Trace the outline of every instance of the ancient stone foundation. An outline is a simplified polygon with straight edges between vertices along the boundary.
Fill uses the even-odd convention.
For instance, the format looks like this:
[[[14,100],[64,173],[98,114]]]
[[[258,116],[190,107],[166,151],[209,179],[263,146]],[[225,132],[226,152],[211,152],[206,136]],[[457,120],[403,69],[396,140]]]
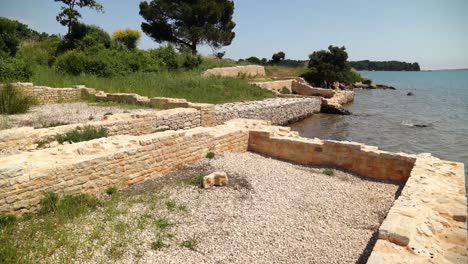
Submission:
[[[214,76],[221,77],[229,77],[233,78],[244,77],[262,77],[266,75],[264,66],[254,65],[248,65],[246,66],[227,67],[219,68],[215,68],[207,70],[201,74],[204,77],[210,77]]]
[[[212,127],[201,127],[180,131],[168,131],[139,136],[121,135],[74,144],[39,150],[0,158],[0,213],[19,214],[37,209],[44,192],[53,191],[65,196],[83,193],[98,194],[110,187],[124,188],[133,184],[159,177],[167,173],[195,163],[205,158],[208,152],[216,153],[253,151],[271,157],[302,164],[341,168],[363,176],[406,183],[401,193],[390,210],[378,232],[378,238],[368,263],[464,263],[468,255],[466,218],[467,214],[464,171],[464,164],[437,159],[428,154],[412,155],[382,151],[376,148],[354,143],[302,138],[288,128],[271,126],[264,121],[238,119],[230,121],[223,125]]]

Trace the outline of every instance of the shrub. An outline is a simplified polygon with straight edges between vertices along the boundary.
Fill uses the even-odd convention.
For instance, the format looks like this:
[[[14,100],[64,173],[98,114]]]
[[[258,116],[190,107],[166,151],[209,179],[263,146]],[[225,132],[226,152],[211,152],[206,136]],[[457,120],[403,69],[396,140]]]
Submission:
[[[77,50],[73,50],[66,53],[57,59],[55,66],[58,72],[65,73],[73,75],[78,75],[84,73],[86,69],[87,59],[85,53],[81,51]]]
[[[54,62],[56,58],[55,58],[57,50],[61,42],[60,38],[48,38],[42,41],[26,41],[22,43],[16,57],[20,58],[29,64],[38,65],[42,65],[47,66],[51,65],[51,62]]]
[[[372,80],[365,78],[363,78],[362,81],[363,84],[370,85],[372,84]]]
[[[111,187],[105,190],[106,194],[110,195],[110,196],[115,194],[118,191],[117,188],[113,187]]]
[[[25,95],[21,90],[17,89],[10,84],[0,87],[0,114],[12,114],[25,113],[32,105],[36,104],[36,100],[32,97]]]
[[[4,59],[0,58],[0,82],[6,83],[4,82],[23,81],[29,81],[32,75],[32,70],[30,66],[26,62],[21,59],[15,58],[8,58]]]
[[[74,23],[70,30],[70,33],[65,36],[64,41],[60,44],[59,50],[62,51],[77,49],[85,50],[91,47],[96,46],[106,48],[110,48],[112,43],[111,38],[107,32],[97,26],[91,25],[87,25],[83,23]]]
[[[203,60],[201,56],[199,54],[195,54],[189,53],[186,52],[181,55],[182,59],[182,63],[183,67],[190,70],[190,69],[194,69],[198,67],[202,64]]]
[[[16,54],[20,41],[17,36],[17,22],[6,18],[0,17],[0,57],[5,56],[13,56]]]
[[[245,60],[250,63],[255,64],[261,65],[262,64],[261,60],[257,57],[250,57]]]
[[[167,69],[171,70],[175,70],[179,68],[181,63],[179,59],[179,55],[171,44],[166,47],[161,47],[157,49],[153,49],[149,51],[152,58],[152,59],[156,60],[160,60]]]
[[[325,169],[321,172],[324,174],[329,176],[333,176],[334,174],[334,170],[332,169]]]
[[[57,194],[53,192],[47,192],[43,198],[40,203],[41,207],[40,212],[44,214],[56,211],[59,198]]]
[[[127,30],[119,30],[115,31],[112,35],[114,39],[124,44],[127,48],[132,50],[136,48],[138,41],[141,37],[141,33],[139,31],[130,29],[125,29]]]
[[[215,153],[211,152],[209,152],[208,154],[207,152],[206,158],[213,159],[215,157]]]
[[[159,239],[154,242],[152,242],[151,247],[154,250],[161,250],[163,248],[168,247],[168,245],[166,245],[162,239]]]
[[[86,127],[76,129],[63,134],[56,135],[55,138],[61,145],[65,142],[72,143],[82,142],[104,137],[107,137],[109,131],[105,128],[97,128],[90,126],[84,126]]]

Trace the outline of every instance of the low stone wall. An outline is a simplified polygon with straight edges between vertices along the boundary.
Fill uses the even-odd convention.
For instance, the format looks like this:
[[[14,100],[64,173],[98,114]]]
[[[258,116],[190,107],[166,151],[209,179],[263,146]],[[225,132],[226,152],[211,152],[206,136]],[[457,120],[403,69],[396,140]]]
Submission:
[[[198,127],[202,125],[201,115],[201,111],[191,108],[179,108],[163,111],[146,111],[136,114],[118,114],[106,116],[107,120],[97,121],[92,121],[81,124],[76,124],[47,128],[36,129],[31,127],[26,127],[4,130],[0,130],[0,149],[5,150],[18,150],[22,151],[35,149],[39,141],[46,139],[57,134],[62,134],[80,127],[86,126],[101,127],[107,128],[110,135],[140,135],[149,134],[162,129],[169,129],[173,130],[182,129],[188,129]]]
[[[264,66],[254,65],[250,65],[246,66],[227,67],[219,68],[215,68],[207,70],[201,74],[204,77],[209,77],[213,76],[226,77],[236,78],[241,77],[261,77],[266,75]]]
[[[291,88],[293,93],[305,96],[317,96],[325,98],[331,98],[335,96],[336,92],[335,90],[330,89],[316,88],[311,86],[304,82],[298,81],[294,81]]]
[[[41,86],[35,86],[31,83],[14,83],[15,88],[20,90],[24,93],[35,98],[39,104],[63,103],[81,101],[81,89],[73,88],[53,88]]]
[[[141,136],[117,136],[31,152],[0,158],[0,213],[12,213],[19,214],[36,209],[45,192],[56,192],[63,195],[70,195],[82,193],[97,194],[110,187],[124,188],[130,185],[150,179],[156,178],[179,168],[193,164],[204,159],[208,152],[214,152],[220,154],[226,152],[243,152],[247,151],[248,131],[233,125],[225,125],[212,128],[199,127],[188,131],[170,131]]]
[[[258,131],[251,130],[249,140],[249,150],[254,152],[283,160],[309,165],[332,167],[337,167],[364,176],[379,179],[405,182],[408,178],[416,160],[414,156],[403,154],[397,154],[378,150],[376,147],[372,147],[350,142],[344,142],[325,140],[301,138],[294,133],[288,133],[286,137],[259,129]]]
[[[300,120],[320,111],[321,103],[320,99],[316,98],[278,98],[274,99],[269,99],[261,101],[257,101],[240,103],[231,103],[216,105],[215,108],[215,114],[216,124],[221,124],[229,120],[239,118],[256,119],[267,120],[276,125],[283,125]]]

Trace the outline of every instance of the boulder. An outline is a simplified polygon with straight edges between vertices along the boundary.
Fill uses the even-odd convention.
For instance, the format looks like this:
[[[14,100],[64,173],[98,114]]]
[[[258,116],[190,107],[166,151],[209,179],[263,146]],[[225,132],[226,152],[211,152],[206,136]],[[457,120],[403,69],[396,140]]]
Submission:
[[[228,178],[226,173],[224,172],[214,172],[206,176],[204,176],[203,182],[203,186],[205,189],[209,189],[213,187],[214,186],[226,186],[228,183]]]

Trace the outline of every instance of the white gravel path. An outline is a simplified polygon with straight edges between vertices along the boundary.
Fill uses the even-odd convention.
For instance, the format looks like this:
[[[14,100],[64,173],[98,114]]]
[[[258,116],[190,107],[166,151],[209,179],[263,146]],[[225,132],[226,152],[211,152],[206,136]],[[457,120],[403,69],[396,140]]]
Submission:
[[[140,263],[355,263],[363,252],[372,236],[393,202],[398,185],[366,180],[338,171],[332,176],[321,174],[319,170],[263,157],[255,154],[228,154],[208,162],[215,169],[227,172],[230,178],[243,178],[249,182],[253,189],[222,188],[206,191],[192,187],[164,188],[174,200],[187,206],[189,213],[172,216],[177,224],[173,231],[179,241],[193,239],[198,242],[195,251],[175,245],[159,250],[146,250],[141,257]],[[126,258],[123,262],[132,262],[132,258]]]
[[[26,114],[8,115],[10,126],[17,127],[27,126],[36,127],[46,127],[58,123],[71,124],[85,122],[91,120],[102,120],[105,114],[113,113],[112,114],[128,112],[155,111],[154,109],[125,109],[115,106],[102,106],[92,105],[82,102],[77,103],[48,104],[32,107]]]

